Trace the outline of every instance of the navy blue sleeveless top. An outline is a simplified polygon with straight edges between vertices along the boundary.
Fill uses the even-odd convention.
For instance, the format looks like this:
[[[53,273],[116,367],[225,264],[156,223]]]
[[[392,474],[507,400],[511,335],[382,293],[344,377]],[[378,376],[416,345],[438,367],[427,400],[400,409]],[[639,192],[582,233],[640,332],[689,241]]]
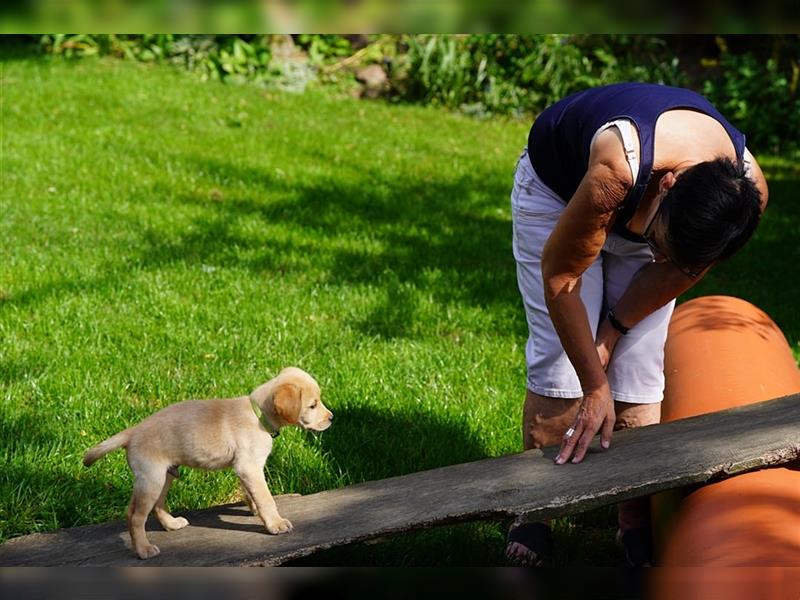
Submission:
[[[533,124],[529,134],[528,145],[531,164],[541,180],[567,202],[572,197],[588,168],[591,141],[596,131],[607,122],[623,118],[633,121],[638,131],[640,144],[639,169],[636,182],[621,205],[615,224],[615,230],[627,238],[642,241],[641,237],[630,233],[625,226],[633,215],[652,175],[655,124],[658,118],[663,112],[673,109],[693,109],[712,117],[721,123],[733,142],[738,160],[742,161],[745,145],[745,136],[731,125],[706,98],[690,90],[654,84],[638,83],[619,83],[590,89],[570,95],[545,109]]]

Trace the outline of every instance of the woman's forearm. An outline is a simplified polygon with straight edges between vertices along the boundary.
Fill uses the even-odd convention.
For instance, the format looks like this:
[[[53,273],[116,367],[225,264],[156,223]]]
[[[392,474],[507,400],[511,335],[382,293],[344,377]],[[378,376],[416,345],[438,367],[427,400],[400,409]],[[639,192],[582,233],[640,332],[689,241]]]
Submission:
[[[633,280],[616,305],[612,307],[616,318],[626,327],[632,327],[649,315],[680,295],[702,279],[702,275],[691,279],[670,263],[652,263],[643,269]]]
[[[553,286],[545,286],[545,299],[551,319],[565,351],[577,374],[584,392],[595,390],[608,385],[607,378],[596,349],[585,307],[580,297],[580,279],[569,289],[553,290]]]

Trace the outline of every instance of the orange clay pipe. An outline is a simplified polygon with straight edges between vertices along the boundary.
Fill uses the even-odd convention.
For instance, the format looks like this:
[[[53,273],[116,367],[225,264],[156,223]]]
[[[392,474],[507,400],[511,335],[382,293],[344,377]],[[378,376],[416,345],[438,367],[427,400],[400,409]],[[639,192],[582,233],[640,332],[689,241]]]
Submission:
[[[758,402],[800,392],[800,372],[783,333],[764,312],[744,300],[723,296],[710,296],[690,300],[676,309],[670,324],[665,350],[665,396],[662,408],[663,422]],[[701,567],[707,583],[716,571],[707,567],[727,567],[800,566],[800,465],[792,464],[783,467],[759,470],[701,487],[683,498],[677,517],[669,528],[665,523],[663,495],[653,498],[654,525],[669,531],[658,555],[658,564],[667,567]],[[741,577],[733,578],[729,575],[716,582],[715,592],[721,592],[720,581],[729,582],[728,597],[743,598],[752,591]],[[685,598],[707,597],[708,589],[696,586],[682,589]],[[682,570],[664,570],[658,579],[665,584],[668,577]],[[797,578],[800,583],[800,569],[795,569]],[[755,586],[769,584],[761,579]]]

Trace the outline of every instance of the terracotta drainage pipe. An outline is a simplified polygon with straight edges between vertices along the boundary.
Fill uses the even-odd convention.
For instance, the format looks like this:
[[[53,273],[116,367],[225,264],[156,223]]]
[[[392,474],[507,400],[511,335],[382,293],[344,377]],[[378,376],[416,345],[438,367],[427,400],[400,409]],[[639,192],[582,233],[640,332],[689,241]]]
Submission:
[[[729,598],[784,597],[780,595],[765,595],[767,582],[756,576],[756,589],[748,587],[747,568],[734,577],[729,573],[719,581],[713,581],[715,570],[706,567],[800,567],[800,464],[760,470],[701,487],[683,498],[676,516],[669,522],[669,505],[675,505],[675,493],[653,497],[654,528],[657,542],[662,541],[657,564],[667,567],[704,567],[701,580],[712,587],[696,586],[683,589],[684,598],[709,597],[705,592],[726,590]],[[677,308],[671,321],[665,351],[666,388],[662,411],[663,422],[758,402],[800,392],[800,372],[783,333],[764,312],[744,300],[723,296],[707,296],[686,302]],[[663,570],[659,579],[664,585],[681,570]],[[800,583],[800,569],[793,569],[794,584]],[[690,576],[689,570],[682,570],[684,579]]]

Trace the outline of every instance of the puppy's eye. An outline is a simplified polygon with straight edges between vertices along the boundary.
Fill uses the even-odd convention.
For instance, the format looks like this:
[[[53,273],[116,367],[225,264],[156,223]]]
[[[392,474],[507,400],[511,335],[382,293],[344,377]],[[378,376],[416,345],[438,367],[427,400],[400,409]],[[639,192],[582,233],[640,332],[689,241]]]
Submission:
[[[318,402],[316,399],[315,402],[314,400],[310,406],[310,409],[313,409],[317,407]]]

